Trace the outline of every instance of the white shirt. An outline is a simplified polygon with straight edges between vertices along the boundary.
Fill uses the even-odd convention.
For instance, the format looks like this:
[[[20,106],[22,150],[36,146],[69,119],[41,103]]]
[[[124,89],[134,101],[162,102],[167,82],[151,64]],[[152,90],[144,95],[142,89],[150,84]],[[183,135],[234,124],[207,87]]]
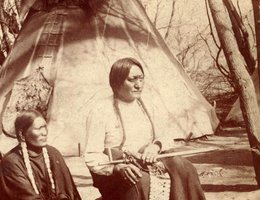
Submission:
[[[124,150],[129,150],[135,152],[137,152],[145,145],[152,143],[153,139],[153,132],[151,123],[147,115],[141,105],[136,101],[130,102],[132,103],[127,103],[120,101],[119,100],[118,105],[122,117],[122,121],[124,128],[126,139],[122,148]]]
[[[90,170],[97,174],[106,175],[111,175],[113,171],[113,165],[99,166],[98,164],[103,162],[110,161],[107,155],[103,153],[104,149],[107,148],[119,147],[122,143],[123,139],[123,132],[125,132],[125,141],[122,147],[123,150],[129,150],[132,152],[137,152],[143,147],[148,144],[152,143],[154,139],[161,137],[163,131],[161,126],[159,130],[155,131],[155,138],[153,138],[153,134],[152,127],[151,123],[146,113],[140,104],[136,101],[129,103],[123,102],[118,100],[118,106],[122,121],[123,127],[121,126],[120,117],[116,114],[113,97],[109,97],[111,98],[100,101],[92,110],[89,115],[87,122],[87,131],[85,155],[85,161]],[[165,145],[166,142],[160,140],[164,147],[171,145],[168,138],[165,138],[164,141],[167,141],[169,144]]]

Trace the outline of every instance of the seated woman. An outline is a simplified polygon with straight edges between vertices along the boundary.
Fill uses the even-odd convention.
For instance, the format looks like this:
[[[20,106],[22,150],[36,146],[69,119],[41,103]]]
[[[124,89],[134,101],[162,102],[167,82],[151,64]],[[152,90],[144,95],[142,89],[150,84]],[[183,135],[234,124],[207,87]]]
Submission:
[[[155,175],[148,171],[146,166],[155,164],[156,157],[161,151],[165,151],[172,146],[166,145],[169,141],[173,143],[173,139],[169,139],[156,125],[153,115],[153,111],[149,109],[141,99],[141,95],[144,83],[144,72],[140,63],[136,60],[132,58],[125,58],[119,60],[113,64],[110,73],[110,85],[113,91],[114,95],[107,99],[100,101],[93,109],[90,113],[87,123],[87,139],[85,155],[85,161],[93,177],[94,186],[97,187],[105,200],[113,200],[117,199],[128,200],[166,199],[177,200],[201,200],[205,199],[196,170],[188,160],[180,157],[173,157],[161,159],[161,163],[168,173],[170,178],[167,185],[161,184],[156,185],[157,180]],[[111,165],[100,165],[100,163],[107,162],[111,156],[111,149],[113,154],[113,149],[118,149],[118,152],[125,152],[129,155],[135,156],[141,163],[137,165],[133,163],[122,163]],[[164,193],[168,190],[168,194]]]
[[[69,170],[62,156],[58,150],[51,146],[47,145],[47,137],[48,133],[45,119],[43,117],[40,113],[34,110],[27,110],[29,111],[24,111],[15,119],[15,129],[19,143],[19,144],[4,156],[0,164],[0,193],[1,199],[16,200],[59,200],[63,199],[74,200],[80,200],[81,198],[76,188]]]

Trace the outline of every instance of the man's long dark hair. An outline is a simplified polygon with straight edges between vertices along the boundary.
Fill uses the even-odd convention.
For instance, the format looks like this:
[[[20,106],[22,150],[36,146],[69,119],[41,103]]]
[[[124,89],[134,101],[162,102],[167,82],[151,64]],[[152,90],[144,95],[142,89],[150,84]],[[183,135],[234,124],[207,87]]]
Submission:
[[[128,58],[119,59],[112,65],[109,76],[109,82],[114,94],[117,94],[117,92],[128,76],[131,68],[134,65],[138,66],[144,75],[143,67],[136,59],[128,57]]]

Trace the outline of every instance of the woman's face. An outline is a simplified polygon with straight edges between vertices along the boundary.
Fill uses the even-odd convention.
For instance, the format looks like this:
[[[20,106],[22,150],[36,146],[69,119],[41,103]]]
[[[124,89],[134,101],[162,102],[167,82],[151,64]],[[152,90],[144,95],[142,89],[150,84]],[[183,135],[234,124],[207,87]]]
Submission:
[[[33,123],[25,133],[24,136],[26,143],[35,147],[43,147],[47,145],[47,136],[48,134],[46,121],[41,117],[36,117]]]
[[[141,94],[144,84],[144,75],[139,67],[135,65],[134,64],[131,68],[128,76],[117,92],[118,98],[122,100],[122,101],[131,102],[135,100],[136,98],[140,98]]]

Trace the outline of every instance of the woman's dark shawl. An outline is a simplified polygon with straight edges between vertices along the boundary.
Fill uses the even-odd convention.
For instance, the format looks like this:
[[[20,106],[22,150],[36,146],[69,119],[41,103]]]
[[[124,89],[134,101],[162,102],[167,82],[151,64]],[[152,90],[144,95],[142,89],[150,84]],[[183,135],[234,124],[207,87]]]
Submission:
[[[19,145],[14,148],[8,153],[4,157],[0,164],[0,195],[1,199],[8,200],[29,200],[44,199],[41,195],[37,195],[33,189],[28,177],[27,171],[23,159]],[[81,199],[75,185],[69,170],[62,156],[58,150],[51,146],[47,146],[48,153],[50,158],[51,168],[53,175],[56,189],[55,193],[56,199],[64,199],[79,200]],[[38,173],[36,168],[32,165],[31,165],[34,173]]]

